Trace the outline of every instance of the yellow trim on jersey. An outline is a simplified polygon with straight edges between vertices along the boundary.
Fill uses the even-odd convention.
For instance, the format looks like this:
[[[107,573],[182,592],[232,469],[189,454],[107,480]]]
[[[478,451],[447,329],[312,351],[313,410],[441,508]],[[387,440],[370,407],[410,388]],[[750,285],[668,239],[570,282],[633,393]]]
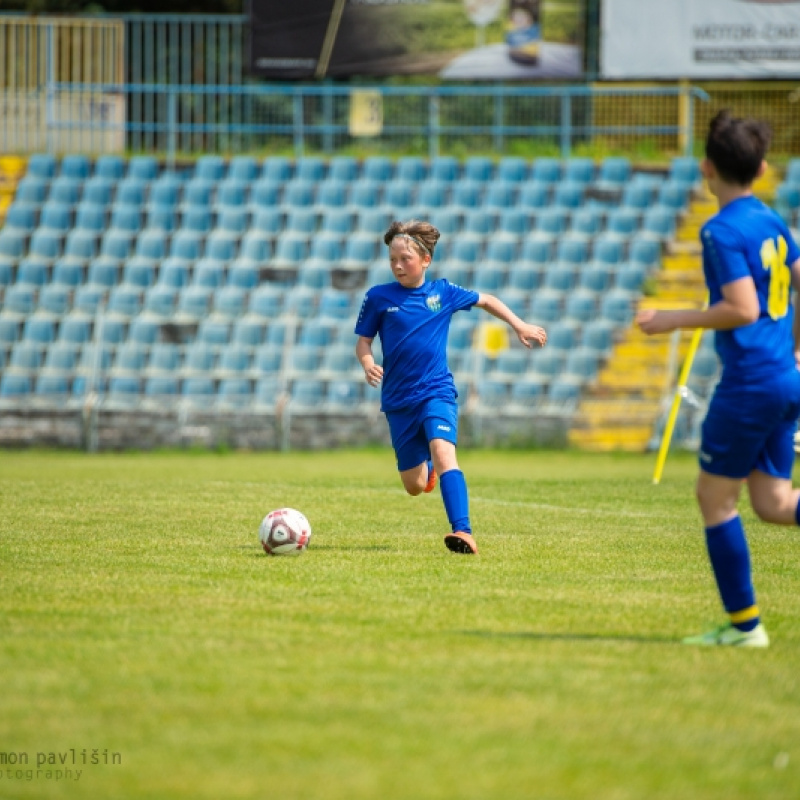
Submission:
[[[730,614],[730,619],[733,624],[739,624],[756,618],[760,616],[760,614],[757,604],[750,607]]]

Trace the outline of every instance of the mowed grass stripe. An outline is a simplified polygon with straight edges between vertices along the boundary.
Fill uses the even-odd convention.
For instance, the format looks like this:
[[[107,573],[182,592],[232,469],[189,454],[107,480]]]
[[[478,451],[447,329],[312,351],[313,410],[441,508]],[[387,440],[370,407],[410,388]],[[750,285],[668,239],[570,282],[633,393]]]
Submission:
[[[439,493],[414,499],[402,493],[389,451],[265,454],[138,454],[0,453],[0,667],[5,689],[0,714],[0,753],[104,749],[122,753],[122,766],[86,765],[79,781],[1,778],[0,797],[63,798],[398,798],[792,798],[800,795],[800,678],[798,531],[760,524],[743,502],[759,599],[774,645],[765,652],[703,651],[682,647],[679,638],[721,618],[693,499],[694,457],[671,454],[661,486],[652,486],[652,457],[468,451],[459,454],[469,484],[480,557],[454,557],[441,544],[447,528]],[[286,504],[307,514],[315,531],[308,553],[296,559],[266,557],[257,545],[257,525],[267,511]]]

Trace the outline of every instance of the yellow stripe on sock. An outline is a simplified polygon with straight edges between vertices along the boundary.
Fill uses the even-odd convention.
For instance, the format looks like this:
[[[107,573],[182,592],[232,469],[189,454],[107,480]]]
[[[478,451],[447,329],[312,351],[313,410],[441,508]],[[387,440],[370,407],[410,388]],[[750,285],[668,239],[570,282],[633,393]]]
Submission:
[[[735,624],[739,624],[756,618],[760,616],[758,605],[753,605],[753,606],[734,612],[729,615],[732,623]]]

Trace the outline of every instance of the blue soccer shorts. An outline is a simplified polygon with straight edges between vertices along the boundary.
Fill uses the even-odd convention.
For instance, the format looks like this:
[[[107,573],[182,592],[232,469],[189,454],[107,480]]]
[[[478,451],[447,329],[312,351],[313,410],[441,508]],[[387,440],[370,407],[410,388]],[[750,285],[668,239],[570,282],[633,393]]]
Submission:
[[[756,469],[776,478],[791,479],[794,460],[794,436],[800,411],[800,373],[796,370],[779,375],[754,387],[731,383],[718,386],[711,400],[702,428],[699,462],[702,470],[708,473],[734,479],[743,479]]]
[[[416,467],[430,458],[429,441],[438,437],[457,445],[458,423],[458,407],[456,402],[437,398],[433,398],[413,407],[396,411],[387,411],[386,416],[389,426],[392,444],[396,454],[398,468],[401,472]]]

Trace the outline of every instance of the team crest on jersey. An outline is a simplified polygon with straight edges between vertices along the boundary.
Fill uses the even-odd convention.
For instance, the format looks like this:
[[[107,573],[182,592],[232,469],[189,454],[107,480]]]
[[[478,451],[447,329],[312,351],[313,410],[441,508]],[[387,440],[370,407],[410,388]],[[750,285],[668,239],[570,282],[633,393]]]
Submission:
[[[440,295],[437,294],[429,296],[426,300],[426,305],[432,312],[436,312],[440,311],[442,307]]]

